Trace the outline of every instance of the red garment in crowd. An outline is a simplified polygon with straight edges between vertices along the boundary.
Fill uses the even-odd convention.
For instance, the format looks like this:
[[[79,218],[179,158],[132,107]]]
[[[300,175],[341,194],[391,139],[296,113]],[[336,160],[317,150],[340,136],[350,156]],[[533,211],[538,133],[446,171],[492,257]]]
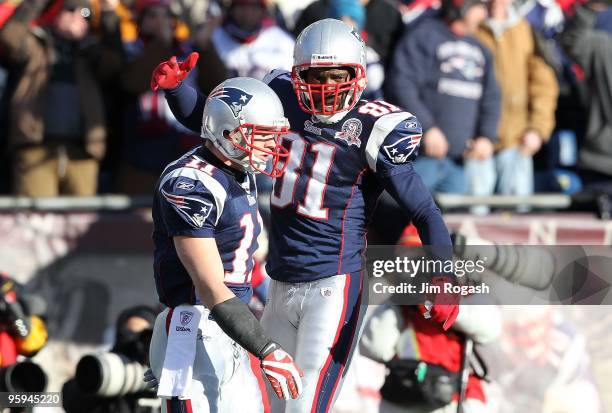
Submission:
[[[0,331],[0,367],[6,367],[16,363],[18,353],[15,340],[12,336],[5,331]]]
[[[445,332],[440,324],[424,318],[416,309],[406,306],[402,307],[402,314],[404,318],[406,327],[411,328],[414,332],[414,346],[419,360],[439,365],[452,372],[458,373],[461,369],[463,349],[463,340],[461,336],[451,330]],[[466,398],[479,400],[485,403],[486,399],[482,385],[481,379],[471,373],[468,380],[468,384],[466,390]],[[455,394],[453,399],[458,400],[459,395]]]
[[[419,360],[439,365],[452,372],[459,372],[462,364],[463,344],[462,336],[450,330],[445,332],[440,324],[425,318],[414,307],[402,306],[402,313],[406,327],[414,330],[414,346]],[[481,379],[474,375],[470,375],[466,391],[466,398],[476,399],[486,403],[486,399],[483,389]],[[422,245],[416,227],[410,224],[403,231],[398,242],[399,245],[415,247]],[[454,399],[458,400],[459,395],[455,394]]]

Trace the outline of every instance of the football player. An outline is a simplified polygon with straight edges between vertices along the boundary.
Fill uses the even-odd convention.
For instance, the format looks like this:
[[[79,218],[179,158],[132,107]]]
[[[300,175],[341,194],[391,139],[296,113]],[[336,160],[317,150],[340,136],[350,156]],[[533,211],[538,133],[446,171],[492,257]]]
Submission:
[[[278,178],[283,172],[281,159],[287,156],[287,151],[279,145],[281,137],[287,133],[289,126],[279,99],[271,89],[261,81],[249,78],[234,78],[224,82],[212,91],[203,110],[201,133],[206,142],[166,167],[157,185],[153,208],[155,255],[154,269],[156,285],[160,301],[168,307],[157,317],[150,349],[151,370],[158,381],[158,395],[164,398],[163,412],[263,412],[262,397],[256,377],[252,372],[247,351],[259,358],[261,367],[278,397],[285,399],[297,398],[302,388],[299,368],[277,342],[270,339],[246,305],[252,293],[250,279],[260,226],[258,219],[254,173],[262,172]],[[270,159],[273,165],[271,173],[263,170]]]
[[[296,39],[292,72],[274,71],[264,79],[280,98],[289,121],[292,134],[283,137],[283,143],[289,152],[284,175],[275,179],[271,202],[270,252],[266,269],[272,280],[262,322],[266,331],[286,349],[294,354],[297,362],[304,370],[304,389],[301,397],[296,401],[271,400],[273,413],[330,412],[357,337],[363,313],[362,293],[367,224],[380,194],[386,189],[411,218],[425,244],[436,246],[437,253],[445,259],[451,256],[450,238],[440,213],[431,196],[414,170],[411,162],[417,154],[422,132],[420,124],[414,116],[384,101],[367,101],[359,99],[367,83],[365,46],[359,35],[348,25],[338,20],[326,19],[310,24]],[[188,73],[190,64],[177,64],[175,60],[161,63],[152,75],[152,86],[166,89],[166,97],[176,117],[186,126],[194,130],[201,129],[199,116],[205,98],[182,81]],[[441,296],[426,306],[420,306],[422,313],[449,328],[458,314],[457,298]],[[442,283],[444,278],[435,278],[432,283]]]

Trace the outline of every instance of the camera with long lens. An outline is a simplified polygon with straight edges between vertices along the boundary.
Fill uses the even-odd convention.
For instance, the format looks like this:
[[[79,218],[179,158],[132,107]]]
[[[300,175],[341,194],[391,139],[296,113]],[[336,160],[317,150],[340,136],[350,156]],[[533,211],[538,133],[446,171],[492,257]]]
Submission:
[[[147,329],[139,333],[124,347],[115,347],[112,352],[86,355],[77,363],[75,379],[81,390],[85,393],[105,397],[114,397],[137,393],[145,391],[149,391],[143,379],[144,372],[149,368],[138,355],[148,348],[151,337],[151,330]]]
[[[132,361],[122,354],[112,353],[103,353],[84,356],[78,363],[76,371],[76,379],[80,387],[84,392],[104,397],[113,397],[126,395],[142,391],[146,389],[145,383],[143,380],[143,376],[148,367],[136,361]]]
[[[48,379],[46,374],[39,365],[30,361],[24,361],[0,369],[0,391],[5,392],[44,392],[47,386]]]
[[[551,285],[555,272],[558,268],[559,264],[549,249],[541,246],[509,245],[503,245],[480,239],[471,239],[459,233],[453,233],[451,236],[454,254],[461,259],[482,260],[486,263],[485,267],[501,277],[512,283],[518,284],[536,290],[544,290]],[[489,245],[483,245],[486,241]]]

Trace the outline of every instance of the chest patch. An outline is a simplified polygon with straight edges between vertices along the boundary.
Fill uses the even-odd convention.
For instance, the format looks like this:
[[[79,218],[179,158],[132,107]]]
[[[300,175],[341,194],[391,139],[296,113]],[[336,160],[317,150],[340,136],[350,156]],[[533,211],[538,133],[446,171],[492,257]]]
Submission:
[[[361,144],[360,136],[363,128],[362,124],[360,120],[356,118],[350,118],[344,122],[341,128],[341,131],[336,133],[334,137],[341,140],[345,141],[349,146],[354,145],[359,148]]]

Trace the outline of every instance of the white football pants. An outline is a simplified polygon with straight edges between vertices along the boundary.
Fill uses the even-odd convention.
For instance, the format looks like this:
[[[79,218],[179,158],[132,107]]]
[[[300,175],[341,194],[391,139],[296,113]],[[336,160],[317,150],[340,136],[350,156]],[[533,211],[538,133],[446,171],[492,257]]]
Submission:
[[[162,413],[222,413],[229,412],[262,413],[263,407],[262,396],[257,379],[252,370],[248,353],[223,332],[216,322],[209,318],[209,310],[205,310],[200,320],[193,371],[193,380],[191,388],[191,399],[181,400],[175,397],[162,400]],[[170,322],[171,314],[170,310],[166,309],[157,316],[153,332],[150,349],[150,362],[153,373],[159,379],[161,373],[166,351],[167,337],[167,326]]]
[[[268,384],[268,391],[271,408],[271,413],[325,413],[330,412],[336,395],[340,389],[343,376],[359,334],[366,308],[362,303],[363,275],[357,272],[337,275],[311,282],[297,283],[288,283],[272,280],[269,289],[268,298],[261,321],[262,325],[271,338],[276,341],[292,356],[304,373],[303,382],[303,394],[296,400],[285,401],[277,399]]]

